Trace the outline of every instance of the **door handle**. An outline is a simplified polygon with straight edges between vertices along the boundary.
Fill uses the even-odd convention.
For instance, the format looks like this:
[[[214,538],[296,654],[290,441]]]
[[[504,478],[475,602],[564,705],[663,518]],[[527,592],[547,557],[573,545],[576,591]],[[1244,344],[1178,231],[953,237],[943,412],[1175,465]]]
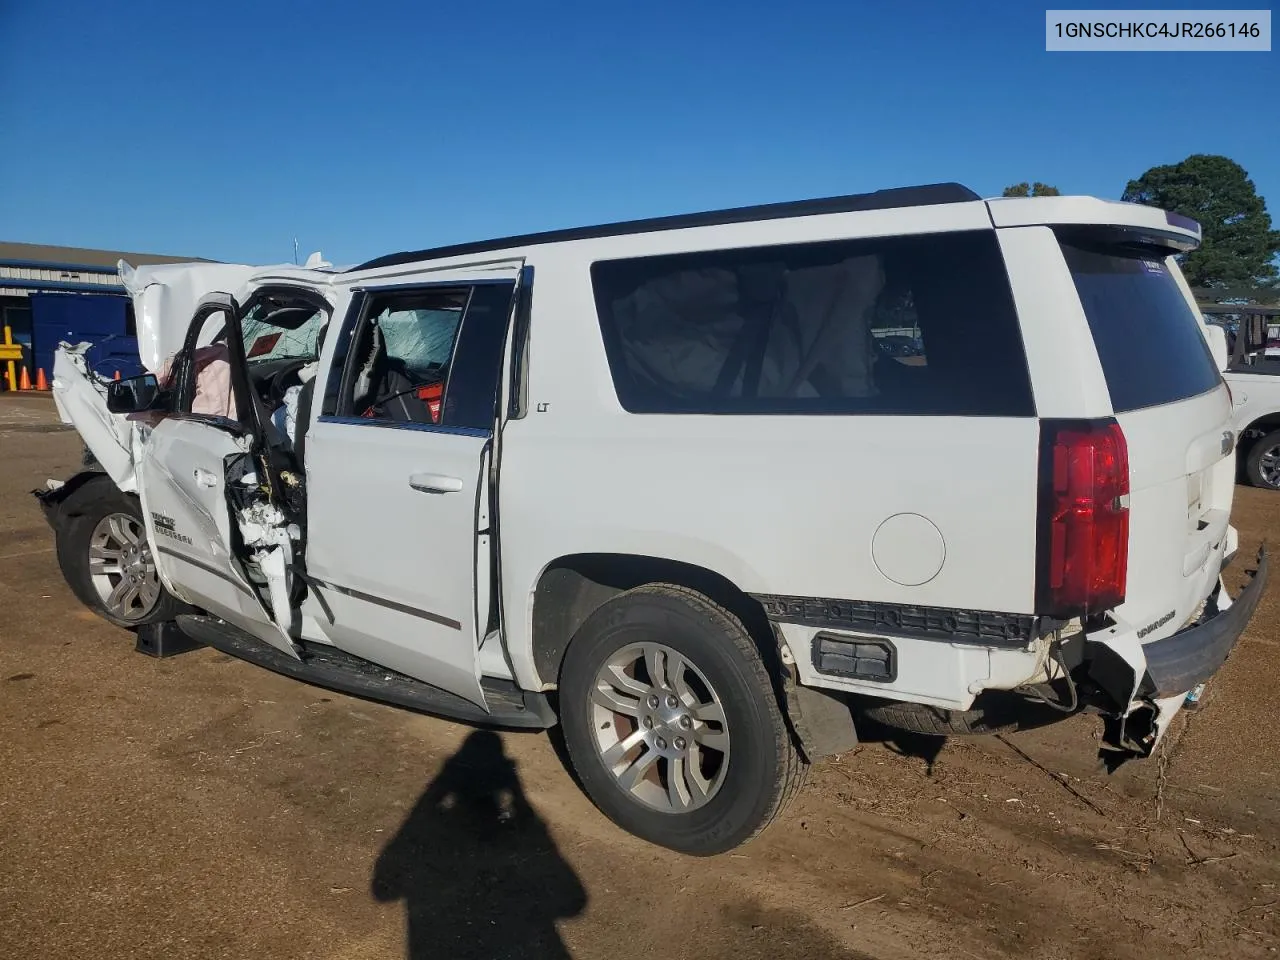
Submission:
[[[194,472],[194,476],[198,486],[205,488],[211,488],[217,485],[218,480],[215,474],[204,469],[196,468]]]
[[[442,494],[462,491],[464,482],[459,478],[439,474],[423,473],[410,475],[409,484],[413,489],[423,492]]]

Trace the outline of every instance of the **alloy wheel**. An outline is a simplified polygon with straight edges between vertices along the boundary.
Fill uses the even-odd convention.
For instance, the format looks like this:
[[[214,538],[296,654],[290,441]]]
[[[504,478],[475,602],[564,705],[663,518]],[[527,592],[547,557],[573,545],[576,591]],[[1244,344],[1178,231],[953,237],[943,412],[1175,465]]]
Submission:
[[[644,642],[621,648],[600,667],[590,693],[595,742],[603,762],[622,789],[645,806],[667,813],[687,813],[709,803],[723,784],[730,759],[730,735],[721,699],[701,670],[678,652],[662,643]]]

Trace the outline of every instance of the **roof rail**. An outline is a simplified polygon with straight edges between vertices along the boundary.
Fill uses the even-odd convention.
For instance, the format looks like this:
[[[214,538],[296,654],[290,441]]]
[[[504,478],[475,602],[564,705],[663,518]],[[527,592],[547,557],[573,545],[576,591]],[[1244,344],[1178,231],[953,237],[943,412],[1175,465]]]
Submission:
[[[798,201],[775,203],[558,230],[450,245],[382,256],[351,268],[350,272],[395,266],[420,261],[462,256],[523,246],[776,219],[973,201],[982,199],[978,194],[958,183],[943,183],[881,190],[870,193]]]

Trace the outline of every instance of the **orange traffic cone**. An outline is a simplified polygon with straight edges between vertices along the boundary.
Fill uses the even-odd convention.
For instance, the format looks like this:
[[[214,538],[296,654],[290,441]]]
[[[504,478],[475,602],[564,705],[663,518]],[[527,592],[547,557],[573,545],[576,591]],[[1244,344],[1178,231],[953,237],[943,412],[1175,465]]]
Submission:
[[[37,377],[36,390],[41,391],[46,391],[50,390],[43,368],[38,368]]]
[[[31,383],[29,374],[27,368],[23,366],[19,381],[19,389],[23,391],[27,391],[31,390]]]

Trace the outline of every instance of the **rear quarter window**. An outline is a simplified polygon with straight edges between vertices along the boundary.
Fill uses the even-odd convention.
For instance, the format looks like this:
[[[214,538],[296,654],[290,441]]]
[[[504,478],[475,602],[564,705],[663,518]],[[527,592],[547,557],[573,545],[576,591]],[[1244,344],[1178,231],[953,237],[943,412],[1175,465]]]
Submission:
[[[1120,413],[1181,401],[1215,389],[1222,380],[1199,324],[1198,314],[1191,308],[1173,274],[1158,254],[1148,254],[1062,242],[1062,248],[1091,331],[1111,397],[1114,412]]]
[[[780,246],[596,262],[591,274],[604,343],[618,400],[629,413],[1033,416],[1035,411],[1020,331],[994,230]]]

